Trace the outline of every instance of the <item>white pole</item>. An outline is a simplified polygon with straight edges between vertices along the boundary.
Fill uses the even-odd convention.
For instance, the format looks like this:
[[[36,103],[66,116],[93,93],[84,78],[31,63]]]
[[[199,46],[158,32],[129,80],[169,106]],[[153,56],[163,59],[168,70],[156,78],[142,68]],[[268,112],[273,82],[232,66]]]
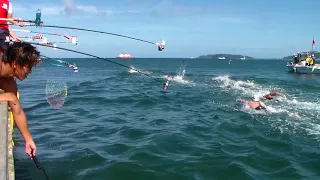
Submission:
[[[26,32],[30,33],[31,31],[30,30],[26,30],[16,29],[11,29],[12,31],[21,32]]]

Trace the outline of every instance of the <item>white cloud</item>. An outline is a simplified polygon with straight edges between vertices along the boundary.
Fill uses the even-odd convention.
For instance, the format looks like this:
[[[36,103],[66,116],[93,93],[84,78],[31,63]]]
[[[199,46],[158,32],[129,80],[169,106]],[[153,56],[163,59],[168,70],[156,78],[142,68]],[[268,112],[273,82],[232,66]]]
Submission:
[[[41,8],[42,13],[46,15],[58,15],[62,13],[63,12],[63,8],[60,6],[56,6],[52,7],[47,7]]]
[[[68,15],[111,15],[113,12],[111,10],[107,9],[99,9],[98,7],[89,5],[78,5],[72,0],[63,0],[63,13],[64,13]]]
[[[36,8],[32,6],[28,5],[14,3],[14,14],[27,14],[31,12],[35,12],[37,8],[40,8],[44,16],[55,16],[64,15],[77,17],[90,16],[123,16],[127,15],[134,16],[150,17],[163,19],[168,18],[172,19],[177,18],[183,19],[191,17],[196,18],[211,17],[211,22],[220,23],[234,23],[238,24],[247,22],[249,20],[238,17],[228,16],[224,16],[219,14],[215,14],[211,12],[203,12],[203,7],[197,6],[187,6],[183,4],[169,0],[165,0],[159,1],[154,3],[153,7],[138,8],[132,9],[125,9],[114,10],[102,7],[91,5],[78,4],[73,1],[75,0],[62,0],[62,4],[38,4]]]
[[[39,7],[41,10],[43,15],[55,16],[59,15],[78,16],[90,16],[94,15],[103,16],[112,15],[113,13],[114,12],[108,9],[103,9],[96,7],[98,6],[86,5],[80,5],[76,4],[73,0],[63,0],[63,4],[39,4],[35,7],[29,5],[19,4],[17,3],[13,4],[13,10],[14,14],[27,14],[31,12],[35,12]]]

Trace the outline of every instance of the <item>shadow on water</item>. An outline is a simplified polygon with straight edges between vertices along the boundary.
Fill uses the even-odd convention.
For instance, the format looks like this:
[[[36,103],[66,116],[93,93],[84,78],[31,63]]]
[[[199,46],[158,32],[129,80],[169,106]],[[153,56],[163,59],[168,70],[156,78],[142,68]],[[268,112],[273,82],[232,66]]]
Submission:
[[[40,169],[37,168],[32,159],[26,159],[21,160],[20,158],[22,157],[17,157],[19,158],[14,158],[15,177],[15,179],[20,180],[41,180],[45,180],[46,178],[44,172]],[[48,173],[48,171],[40,162],[40,166],[44,168],[47,173]],[[51,179],[49,173],[49,179]]]
[[[33,179],[31,174],[29,170],[30,169],[29,167],[33,164],[28,163],[17,158],[14,158],[15,175],[15,179],[24,180],[31,180]],[[15,156],[15,153],[14,154]]]
[[[294,76],[295,77],[304,79],[307,78],[313,78],[320,77],[320,74],[301,74],[292,72],[288,72],[288,74],[290,74]]]
[[[308,84],[309,81],[309,83],[312,82],[318,82],[316,83],[320,84],[320,74],[303,74],[291,72],[288,71],[287,74],[291,76],[293,80],[295,80],[301,82],[306,83],[306,79]]]

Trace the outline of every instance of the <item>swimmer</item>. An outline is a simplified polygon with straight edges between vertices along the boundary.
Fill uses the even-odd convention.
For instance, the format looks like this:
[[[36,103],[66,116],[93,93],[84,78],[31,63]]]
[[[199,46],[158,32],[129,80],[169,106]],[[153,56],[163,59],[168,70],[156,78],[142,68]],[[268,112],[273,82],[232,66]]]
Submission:
[[[242,99],[238,99],[237,101],[243,103],[245,103],[249,105],[251,109],[260,110],[266,110],[266,107],[264,103],[260,101],[251,101]]]
[[[233,88],[234,87],[234,83],[230,83],[227,87],[228,88]]]
[[[164,78],[168,80],[168,81],[173,79],[173,77],[168,75],[164,75]]]
[[[163,89],[166,90],[167,90],[169,84],[169,80],[167,80],[163,85]]]
[[[268,100],[272,100],[273,98],[273,96],[281,96],[286,98],[286,96],[278,92],[271,92],[271,93],[264,95],[263,98]]]

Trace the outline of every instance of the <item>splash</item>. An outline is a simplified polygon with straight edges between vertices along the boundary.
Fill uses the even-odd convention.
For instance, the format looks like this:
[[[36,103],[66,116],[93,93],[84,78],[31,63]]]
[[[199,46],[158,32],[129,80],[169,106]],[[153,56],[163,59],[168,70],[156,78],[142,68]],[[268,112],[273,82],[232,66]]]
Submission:
[[[129,67],[131,68],[127,71],[130,73],[138,73],[138,71],[132,66]]]
[[[184,79],[186,71],[186,66],[184,65],[182,66],[181,66],[176,76],[173,77],[172,80],[178,83],[187,84],[191,84],[194,82]]]
[[[285,90],[274,86],[268,86],[256,83],[255,81],[235,80],[232,79],[227,75],[223,76],[219,76],[212,79],[217,82],[217,86],[224,89],[230,93],[237,94],[237,96],[245,96],[250,99],[263,101],[266,105],[266,111],[259,111],[253,110],[247,105],[243,105],[240,110],[251,115],[256,116],[258,120],[262,123],[266,123],[273,128],[278,130],[282,133],[298,133],[307,134],[307,135],[320,140],[320,128],[319,124],[320,110],[320,99],[315,97],[306,100],[299,100],[297,96],[292,99],[293,95],[284,93],[289,98],[283,97],[276,97],[271,101],[263,99],[262,96],[271,92],[278,91],[285,92]]]
[[[219,87],[224,88],[232,89],[233,90],[238,91],[252,97],[253,96],[259,96],[259,94],[257,94],[257,90],[261,89],[261,87],[260,87],[252,81],[246,80],[248,81],[234,80],[233,80],[227,75],[223,76],[220,76],[213,78],[212,79],[218,82]],[[260,94],[266,93],[264,92],[260,92]]]
[[[142,74],[141,73],[149,75],[150,74],[151,74],[153,73],[149,71],[145,71],[141,69],[135,68],[134,66],[130,66],[130,69],[129,67],[128,72],[132,74],[138,73]]]

